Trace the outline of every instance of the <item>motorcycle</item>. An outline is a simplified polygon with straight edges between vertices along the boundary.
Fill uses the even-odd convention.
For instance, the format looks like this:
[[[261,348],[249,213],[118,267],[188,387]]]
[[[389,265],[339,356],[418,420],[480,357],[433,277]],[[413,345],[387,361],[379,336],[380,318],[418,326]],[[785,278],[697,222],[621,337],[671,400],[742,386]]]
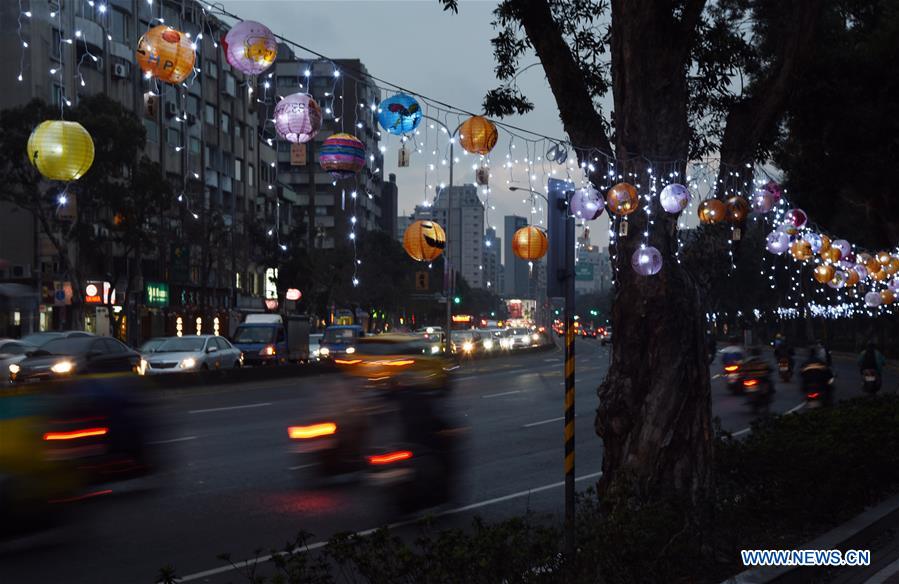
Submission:
[[[792,377],[793,371],[793,364],[791,359],[787,357],[781,357],[778,361],[778,369],[780,377],[785,383],[789,383]]]
[[[769,378],[758,376],[748,376],[743,379],[742,384],[743,390],[746,395],[753,410],[753,414],[767,414],[773,397],[774,389],[772,384]]]
[[[733,393],[742,393],[743,387],[740,364],[737,362],[724,365],[724,374],[728,389]]]
[[[864,369],[862,372],[863,386],[862,388],[865,393],[872,395],[879,391],[881,384],[881,378],[876,369]]]
[[[806,399],[809,408],[830,406],[833,402],[833,396],[834,376],[832,371],[826,364],[816,362],[805,365],[801,372],[803,381],[802,386]]]

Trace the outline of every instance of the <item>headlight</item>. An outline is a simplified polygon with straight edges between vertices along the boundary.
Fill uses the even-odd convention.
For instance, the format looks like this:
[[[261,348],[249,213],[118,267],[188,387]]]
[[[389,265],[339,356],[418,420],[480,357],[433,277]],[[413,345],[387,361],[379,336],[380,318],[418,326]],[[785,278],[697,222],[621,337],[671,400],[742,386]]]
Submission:
[[[463,343],[462,348],[464,352],[470,352],[473,350],[473,346],[472,342],[468,341],[467,341]]]
[[[180,369],[188,369],[192,368],[196,366],[196,359],[188,357],[190,358],[183,359],[179,365]]]
[[[483,342],[483,346],[485,350],[492,350],[494,345],[493,341],[488,339]]]
[[[71,372],[74,368],[74,364],[70,361],[61,361],[54,364],[51,368],[51,372],[58,374],[67,374]]]
[[[276,350],[274,346],[275,345],[268,345],[266,346],[260,350],[259,354],[263,356],[273,356],[276,354]]]
[[[531,337],[533,341],[537,341],[540,339],[540,335],[537,333],[533,333],[531,336]]]
[[[352,354],[356,352],[356,348],[351,346],[346,348],[346,353],[348,354]]]
[[[9,372],[14,375],[19,373],[21,368],[18,364],[14,363],[13,363],[9,365]]]
[[[329,355],[330,351],[327,347],[323,347],[319,349],[320,355],[325,356]]]
[[[138,370],[138,374],[141,375],[145,375],[146,371],[148,367],[148,363],[145,359],[141,358],[139,363]]]
[[[320,349],[314,349],[312,353],[313,356],[318,357],[320,354]]]
[[[431,348],[431,353],[434,354],[439,353],[440,351],[440,346],[438,345],[432,345]]]

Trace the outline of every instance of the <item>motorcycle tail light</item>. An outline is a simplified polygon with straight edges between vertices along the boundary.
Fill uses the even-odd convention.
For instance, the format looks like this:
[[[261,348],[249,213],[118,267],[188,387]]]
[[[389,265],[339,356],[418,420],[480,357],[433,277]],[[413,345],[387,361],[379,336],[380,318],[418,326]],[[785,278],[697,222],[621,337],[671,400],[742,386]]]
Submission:
[[[289,439],[309,439],[328,435],[332,435],[336,433],[337,427],[335,423],[331,422],[327,422],[304,426],[294,426],[288,427]]]
[[[744,380],[743,385],[746,387],[753,387],[757,385],[758,381],[754,379],[746,379],[748,380]]]
[[[813,392],[807,394],[808,399],[817,399],[820,395],[820,393],[818,392]]]
[[[739,367],[738,365],[728,365],[724,367],[725,371],[731,373],[729,372],[734,372],[738,371]]]
[[[404,450],[390,452],[376,455],[372,455],[367,457],[369,464],[374,465],[384,465],[405,460],[411,459],[413,455],[412,451]]]
[[[43,435],[43,439],[46,441],[51,441],[70,440],[88,437],[102,436],[108,434],[108,428],[102,427],[96,427],[77,430],[61,432],[48,432]]]

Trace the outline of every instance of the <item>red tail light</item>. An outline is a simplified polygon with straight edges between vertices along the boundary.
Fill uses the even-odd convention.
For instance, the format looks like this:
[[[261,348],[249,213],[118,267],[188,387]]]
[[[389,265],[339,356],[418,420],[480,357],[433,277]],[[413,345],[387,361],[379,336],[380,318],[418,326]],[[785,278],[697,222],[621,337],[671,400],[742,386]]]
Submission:
[[[401,450],[383,454],[368,456],[369,465],[384,465],[412,458],[413,454],[411,451],[405,450]]]
[[[728,365],[723,368],[727,372],[735,372],[739,370],[739,365]]]
[[[748,380],[744,380],[743,385],[746,387],[752,387],[757,385],[758,381],[754,379],[746,379]]]
[[[333,361],[337,364],[346,365],[352,365],[357,364],[361,362],[361,359],[352,359],[348,360],[342,359],[336,359]]]
[[[817,399],[820,395],[820,393],[818,392],[811,392],[813,393],[808,393],[807,396],[808,399]]]
[[[336,424],[330,422],[304,426],[293,426],[288,428],[288,434],[291,439],[309,439],[328,435],[332,435],[336,433],[337,428]]]
[[[64,432],[49,432],[44,434],[43,439],[47,441],[69,440],[97,436],[102,436],[108,434],[108,428],[102,427],[97,427],[95,428],[89,428],[80,430],[76,430]]]

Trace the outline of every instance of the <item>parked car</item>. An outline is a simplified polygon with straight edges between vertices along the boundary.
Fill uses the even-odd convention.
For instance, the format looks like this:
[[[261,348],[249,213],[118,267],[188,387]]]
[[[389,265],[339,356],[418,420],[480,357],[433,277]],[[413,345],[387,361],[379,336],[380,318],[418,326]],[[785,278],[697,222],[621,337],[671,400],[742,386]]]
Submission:
[[[320,347],[319,351],[321,360],[331,360],[338,356],[353,354],[356,349],[355,347],[357,340],[365,336],[363,328],[359,325],[331,325],[326,328],[320,341]]]
[[[96,336],[91,333],[83,331],[45,331],[32,333],[22,338],[22,342],[38,347],[40,347],[52,340],[68,338],[91,337]]]
[[[604,346],[612,342],[612,328],[610,324],[606,326],[600,327],[599,333],[599,337],[602,345]]]
[[[149,339],[145,342],[138,348],[138,352],[142,355],[144,355],[155,352],[161,345],[167,341],[171,337],[157,337]]]
[[[9,369],[10,365],[17,364],[27,357],[27,353],[35,350],[38,348],[20,340],[12,339],[0,339],[0,374],[4,379],[0,384],[9,382]]]
[[[195,336],[174,337],[167,340],[154,352],[144,356],[144,372],[148,375],[194,372],[238,368],[243,365],[243,357],[240,350],[235,347],[225,338],[215,335],[199,335]]]
[[[69,377],[82,374],[125,372],[137,372],[140,366],[141,355],[114,338],[90,335],[53,339],[44,344],[18,363],[9,366],[10,380],[15,383],[45,381]]]
[[[308,317],[293,315],[284,317],[278,314],[250,314],[237,328],[232,338],[234,346],[243,352],[246,365],[254,366],[267,365],[277,365],[308,360],[310,355],[309,348],[309,328]]]

